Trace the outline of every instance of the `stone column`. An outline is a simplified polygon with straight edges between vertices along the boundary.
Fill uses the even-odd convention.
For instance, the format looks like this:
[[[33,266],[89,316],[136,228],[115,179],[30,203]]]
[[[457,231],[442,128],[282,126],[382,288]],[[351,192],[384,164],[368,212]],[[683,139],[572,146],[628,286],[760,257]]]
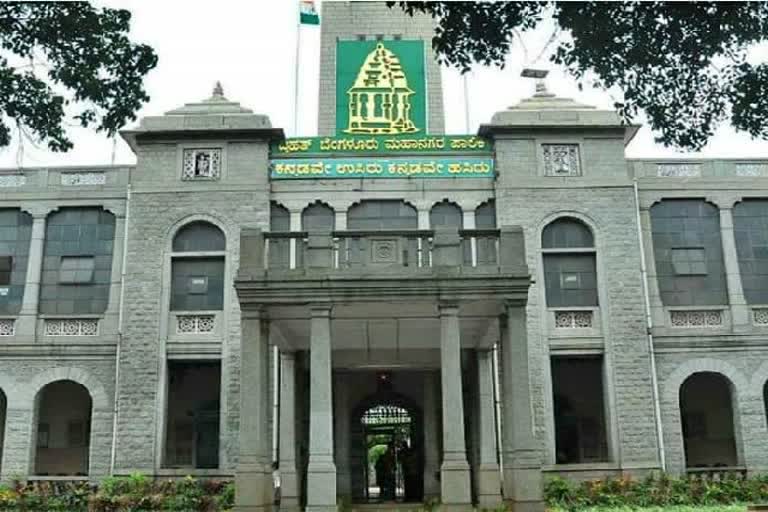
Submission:
[[[480,508],[489,509],[498,509],[501,504],[501,485],[499,467],[497,460],[497,454],[495,420],[495,411],[492,362],[493,354],[492,349],[477,350],[478,370],[478,384],[480,439],[480,456],[478,472],[478,504]]]
[[[732,204],[728,202],[728,206],[719,206],[720,219],[721,239],[731,316],[732,325],[735,331],[750,331],[751,321],[749,315],[749,309],[745,299],[739,265],[734,233]]]
[[[109,300],[102,326],[99,327],[102,334],[116,334],[118,330],[118,325],[120,306],[122,269],[126,223],[125,205],[105,208],[115,215],[115,225],[109,296]]]
[[[504,420],[502,428],[503,432],[503,492],[505,500],[511,501],[515,510],[536,511],[543,511],[541,463],[541,451],[533,430],[532,404],[529,370],[525,304],[506,304],[506,316],[501,319],[502,330],[503,402]]]
[[[242,311],[241,333],[240,408],[239,455],[235,480],[236,484],[235,511],[240,512],[264,511],[270,508],[272,503],[273,487],[270,463],[269,388],[269,350],[268,341],[263,324],[267,321],[259,309],[251,310],[247,309]]]
[[[424,419],[424,476],[423,480],[424,486],[424,497],[425,501],[433,498],[440,499],[440,483],[437,477],[440,468],[438,403],[437,382],[437,372],[424,372]]]
[[[309,457],[307,473],[307,512],[319,511],[327,512],[336,510],[336,468],[334,462],[333,435],[332,384],[330,314],[331,310],[330,305],[313,305],[311,309],[310,340],[310,426]]]
[[[281,370],[280,389],[279,444],[279,466],[281,486],[281,492],[280,511],[295,511],[299,509],[300,498],[296,458],[296,440],[295,365],[295,352],[280,352]]]
[[[334,440],[335,454],[335,461],[337,472],[337,494],[339,498],[352,496],[352,489],[350,467],[350,424],[349,385],[348,374],[335,374],[333,378],[334,382],[334,412],[335,436]]]
[[[467,509],[471,508],[470,471],[466,455],[460,344],[460,328],[457,304],[443,303],[439,306],[442,401],[443,454],[441,470],[441,496],[442,508]]]
[[[16,335],[34,337],[36,330],[39,301],[46,223],[46,218],[49,212],[48,208],[24,208],[33,216],[30,245],[25,284],[21,309],[16,330]]]

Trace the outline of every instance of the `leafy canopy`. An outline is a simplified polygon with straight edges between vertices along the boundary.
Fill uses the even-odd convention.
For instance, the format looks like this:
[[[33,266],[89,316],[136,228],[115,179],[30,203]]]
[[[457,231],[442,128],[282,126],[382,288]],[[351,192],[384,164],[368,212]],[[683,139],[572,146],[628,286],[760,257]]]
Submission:
[[[622,98],[614,104],[624,122],[631,122],[640,111],[644,112],[659,141],[667,146],[696,150],[704,146],[719,124],[728,120],[736,130],[746,132],[753,137],[768,139],[768,2],[658,2],[632,1],[610,2],[446,2],[389,1],[390,8],[397,5],[407,13],[424,12],[437,19],[433,47],[440,61],[466,72],[474,62],[502,67],[517,34],[536,28],[549,17],[561,31],[549,61],[565,68],[582,88],[587,82],[596,87],[621,91]],[[761,63],[749,58],[749,52],[759,44]]]
[[[157,56],[150,46],[132,43],[128,37],[131,14],[125,10],[98,8],[84,2],[0,2],[0,147],[9,145],[14,127],[19,134],[37,142],[44,142],[52,151],[66,151],[74,146],[66,133],[66,125],[72,123],[85,127],[92,127],[111,136],[128,121],[136,120],[135,113],[149,98],[143,86],[143,78],[157,64]]]

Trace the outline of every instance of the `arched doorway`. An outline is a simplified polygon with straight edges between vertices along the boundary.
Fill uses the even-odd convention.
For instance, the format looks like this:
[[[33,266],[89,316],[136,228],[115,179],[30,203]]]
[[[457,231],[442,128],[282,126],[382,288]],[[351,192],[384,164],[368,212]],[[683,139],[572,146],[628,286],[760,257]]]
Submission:
[[[390,390],[383,389],[362,400],[353,411],[350,440],[350,464],[353,501],[358,503],[377,502],[420,502],[423,498],[423,472],[424,462],[422,412],[409,398]]]
[[[700,372],[692,375],[683,382],[680,389],[680,405],[686,468],[729,467],[738,466],[738,459],[732,402],[732,384],[725,376],[714,372]]]
[[[35,474],[41,476],[88,476],[92,401],[89,392],[83,385],[67,380],[60,380],[48,384],[41,389],[37,398],[37,428],[35,462]]]

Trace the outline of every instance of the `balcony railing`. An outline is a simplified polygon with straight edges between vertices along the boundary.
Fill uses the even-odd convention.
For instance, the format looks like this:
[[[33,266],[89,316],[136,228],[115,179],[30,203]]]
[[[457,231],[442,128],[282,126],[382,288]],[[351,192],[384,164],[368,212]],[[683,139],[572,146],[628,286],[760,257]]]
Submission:
[[[502,230],[496,229],[484,229],[462,230],[439,228],[435,230],[351,230],[327,232],[258,232],[263,239],[263,264],[265,269],[280,270],[323,268],[340,270],[347,269],[380,269],[389,268],[418,269],[443,266],[480,267],[499,266]],[[522,231],[517,228],[510,228],[507,237],[514,236],[515,240],[510,246],[522,246]],[[523,265],[522,257],[515,265]]]

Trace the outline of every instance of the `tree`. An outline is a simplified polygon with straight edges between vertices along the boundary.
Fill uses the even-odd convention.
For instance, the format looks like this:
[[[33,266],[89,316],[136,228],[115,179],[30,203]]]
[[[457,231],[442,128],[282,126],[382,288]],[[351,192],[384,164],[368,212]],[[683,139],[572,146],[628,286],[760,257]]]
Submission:
[[[606,90],[620,91],[622,96],[614,105],[623,121],[629,123],[642,111],[663,145],[696,150],[704,146],[719,124],[728,120],[736,130],[746,132],[754,138],[768,138],[768,51],[754,52],[755,45],[768,42],[768,2],[655,2],[633,1],[609,2],[391,2],[388,6],[401,8],[408,14],[423,12],[438,20],[432,45],[440,61],[466,72],[475,63],[502,67],[516,37],[551,18],[558,32],[549,61],[565,68],[576,80],[580,88],[587,84]],[[762,57],[762,63],[749,54],[750,50]]]
[[[14,126],[18,135],[45,144],[53,151],[65,151],[73,147],[66,130],[68,123],[92,128],[111,136],[128,121],[136,120],[135,113],[149,98],[143,86],[143,78],[157,64],[157,56],[150,46],[132,43],[128,37],[131,15],[125,10],[98,8],[84,2],[8,2],[0,4],[0,147],[10,145]]]

